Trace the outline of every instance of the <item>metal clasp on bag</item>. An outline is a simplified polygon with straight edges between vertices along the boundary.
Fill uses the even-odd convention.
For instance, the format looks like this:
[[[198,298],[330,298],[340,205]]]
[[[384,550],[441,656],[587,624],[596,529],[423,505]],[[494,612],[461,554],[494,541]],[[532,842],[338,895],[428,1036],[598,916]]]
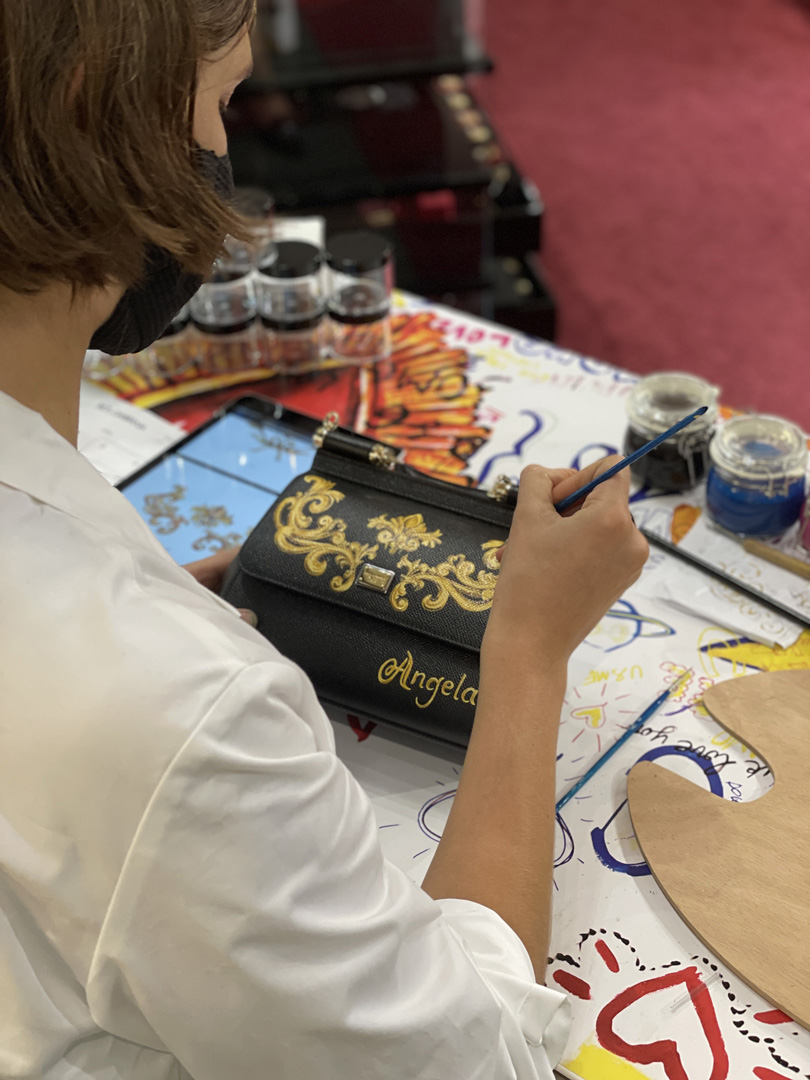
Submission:
[[[368,458],[370,463],[382,468],[390,470],[394,468],[397,462],[400,453],[394,448],[385,444],[379,443],[375,443],[369,451]]]
[[[488,497],[497,502],[514,504],[517,498],[518,486],[511,478],[504,474],[500,474],[496,479],[493,485],[487,492]]]
[[[382,443],[376,443],[366,437],[338,429],[339,418],[337,413],[331,412],[325,417],[323,422],[313,435],[313,443],[317,449],[324,449],[347,458],[365,462],[387,470],[393,470],[399,458],[399,451],[392,447]]]
[[[337,429],[339,422],[339,415],[335,412],[329,412],[325,417],[321,425],[315,432],[312,437],[313,444],[318,449],[322,448],[326,436]]]
[[[395,572],[367,562],[358,575],[357,582],[359,586],[382,594],[386,596],[396,578]]]

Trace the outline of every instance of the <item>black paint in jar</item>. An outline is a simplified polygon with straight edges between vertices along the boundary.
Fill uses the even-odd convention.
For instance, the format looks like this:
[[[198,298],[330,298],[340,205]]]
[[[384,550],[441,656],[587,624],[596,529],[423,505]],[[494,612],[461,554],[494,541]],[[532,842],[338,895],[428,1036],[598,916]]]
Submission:
[[[709,445],[713,435],[717,409],[718,388],[695,376],[678,373],[662,373],[640,379],[627,398],[626,407],[629,422],[624,441],[624,453],[628,455],[641,447],[699,407],[707,405],[707,412],[678,434],[668,439],[631,466],[631,473],[637,482],[662,491],[677,492],[692,489],[705,478],[709,467]]]

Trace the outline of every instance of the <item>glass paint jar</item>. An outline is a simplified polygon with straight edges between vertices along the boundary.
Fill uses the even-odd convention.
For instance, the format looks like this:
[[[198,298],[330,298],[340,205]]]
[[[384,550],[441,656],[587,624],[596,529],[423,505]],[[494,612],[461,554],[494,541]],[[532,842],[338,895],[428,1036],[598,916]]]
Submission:
[[[799,536],[802,547],[806,550],[810,551],[810,496],[808,496],[805,501],[804,507],[802,512]]]
[[[187,330],[190,320],[190,310],[188,304],[175,317],[172,322],[157,341],[136,357],[136,368],[147,378],[151,380],[177,377],[187,370],[195,361],[194,347],[189,344]]]
[[[196,360],[201,374],[206,376],[230,373],[256,367],[262,358],[257,327],[257,306],[250,252],[247,246],[233,244],[228,249],[228,254],[216,262],[210,279],[202,285],[190,302],[191,320],[198,333],[195,337]]]
[[[372,232],[358,231],[335,235],[329,239],[326,256],[331,278],[328,303],[332,354],[343,361],[362,364],[373,363],[388,358],[391,348],[390,308],[393,285],[393,263],[391,245],[382,237]]]
[[[312,370],[319,366],[323,353],[326,304],[323,281],[323,254],[317,246],[303,241],[278,241],[273,259],[260,267],[256,277],[258,308],[262,323],[267,333],[266,344],[268,355],[267,365],[283,374]]]
[[[254,268],[272,261],[274,249],[274,227],[273,223],[274,201],[271,194],[263,188],[255,187],[235,187],[232,206],[243,219],[250,236],[248,259]],[[226,247],[232,257],[242,244],[230,237],[226,241]]]
[[[805,478],[808,456],[806,438],[794,424],[780,418],[757,415],[733,417],[719,430],[710,446],[711,465],[707,479],[706,502],[708,513],[717,524],[731,532],[747,537],[779,537],[798,520],[805,497]]]
[[[628,424],[624,442],[624,455],[630,454],[701,406],[707,406],[707,411],[686,428],[651,451],[630,467],[632,475],[639,482],[661,491],[678,492],[695,487],[704,477],[708,469],[708,451],[718,410],[718,388],[700,378],[684,373],[660,373],[640,379],[633,388],[626,401]]]

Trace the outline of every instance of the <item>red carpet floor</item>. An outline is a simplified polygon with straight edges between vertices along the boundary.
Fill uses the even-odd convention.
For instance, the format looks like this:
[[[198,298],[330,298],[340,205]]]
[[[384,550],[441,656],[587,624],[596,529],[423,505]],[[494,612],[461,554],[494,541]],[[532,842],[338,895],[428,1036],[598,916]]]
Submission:
[[[489,0],[487,42],[497,65],[495,74],[476,83],[476,93],[519,167],[538,184],[547,205],[543,262],[560,307],[559,343],[635,371],[687,370],[720,384],[728,404],[782,415],[810,427],[810,4],[785,0]]]

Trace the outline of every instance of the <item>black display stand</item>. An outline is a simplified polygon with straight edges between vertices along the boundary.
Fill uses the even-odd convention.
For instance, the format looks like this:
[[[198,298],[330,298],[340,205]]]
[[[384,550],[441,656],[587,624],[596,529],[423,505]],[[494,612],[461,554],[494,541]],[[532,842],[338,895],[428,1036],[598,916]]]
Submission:
[[[235,178],[239,185],[265,187],[273,196],[279,214],[319,214],[326,219],[328,233],[366,227],[386,234],[395,247],[398,286],[544,338],[553,339],[556,311],[538,265],[543,205],[536,188],[507,161],[486,116],[476,103],[461,73],[491,69],[491,63],[465,26],[462,0],[329,0],[276,0],[261,5],[254,39],[255,73],[235,97],[226,119]]]
[[[467,24],[464,0],[259,0],[254,42],[255,69],[252,82],[254,90],[297,90],[323,86],[360,85],[385,80],[429,78],[441,75],[490,71],[493,64]]]

